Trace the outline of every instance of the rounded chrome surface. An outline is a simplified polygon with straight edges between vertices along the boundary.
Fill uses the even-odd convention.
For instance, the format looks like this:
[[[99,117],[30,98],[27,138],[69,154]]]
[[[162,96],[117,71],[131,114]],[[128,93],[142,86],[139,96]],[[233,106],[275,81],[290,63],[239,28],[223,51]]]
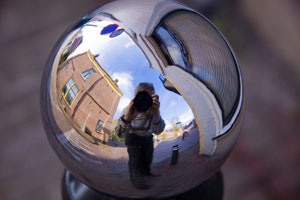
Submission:
[[[88,185],[102,192],[115,196],[134,198],[160,198],[172,196],[186,191],[202,183],[219,169],[231,151],[239,133],[243,93],[241,75],[234,53],[224,37],[212,23],[193,9],[171,1],[143,1],[123,0],[109,3],[97,9],[90,14],[83,17],[66,31],[52,52],[46,65],[41,88],[41,107],[44,126],[51,145],[65,166],[74,175]],[[118,136],[118,127],[128,125],[130,134],[135,134],[134,124],[121,117],[135,95],[135,89],[141,83],[148,83],[152,84],[159,103],[160,122],[163,124],[160,131],[153,135],[154,147],[151,173],[160,175],[156,177],[143,177],[137,182],[148,187],[142,188],[133,181],[128,165],[129,158],[126,139]],[[154,113],[150,110],[151,128],[154,123]]]

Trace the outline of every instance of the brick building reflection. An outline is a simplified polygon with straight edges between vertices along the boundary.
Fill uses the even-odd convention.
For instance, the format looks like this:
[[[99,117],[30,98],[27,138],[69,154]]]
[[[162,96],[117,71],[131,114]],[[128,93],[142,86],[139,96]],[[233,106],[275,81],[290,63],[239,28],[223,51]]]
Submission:
[[[73,124],[82,130],[81,134],[84,136],[90,135],[96,140],[106,143],[108,142],[112,120],[115,113],[122,94],[117,85],[117,80],[114,81],[106,72],[95,59],[97,55],[92,55],[90,51],[88,51],[70,58],[61,64],[57,72],[57,82],[58,100],[65,113],[71,120]]]

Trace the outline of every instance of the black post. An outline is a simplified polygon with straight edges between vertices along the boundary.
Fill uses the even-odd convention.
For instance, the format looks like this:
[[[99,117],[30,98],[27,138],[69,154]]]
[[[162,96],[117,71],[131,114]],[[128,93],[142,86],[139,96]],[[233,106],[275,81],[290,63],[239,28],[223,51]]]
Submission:
[[[129,198],[119,197],[114,197],[103,193],[89,187],[83,183],[78,179],[72,175],[67,169],[64,173],[62,181],[62,194],[63,200],[115,200],[124,199],[129,200]],[[206,181],[198,186],[186,192],[176,196],[170,197],[163,199],[159,200],[222,200],[223,194],[223,178],[222,173],[223,172],[219,171]]]
[[[179,148],[178,145],[174,145],[172,148],[172,154],[171,161],[171,165],[173,165],[177,164],[178,160],[178,152]]]

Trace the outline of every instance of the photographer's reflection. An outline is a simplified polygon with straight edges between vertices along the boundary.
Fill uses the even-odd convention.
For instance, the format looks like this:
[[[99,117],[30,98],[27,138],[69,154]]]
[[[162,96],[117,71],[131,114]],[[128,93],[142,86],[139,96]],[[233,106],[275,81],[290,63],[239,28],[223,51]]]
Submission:
[[[153,156],[153,134],[159,134],[164,131],[165,126],[165,122],[161,117],[159,107],[160,107],[159,96],[155,92],[153,84],[149,83],[140,83],[135,90],[135,97],[123,111],[119,120],[118,126],[116,128],[116,133],[121,137],[125,138],[125,142],[129,156],[129,166],[130,180],[137,188],[142,189],[147,189],[149,186],[145,182],[144,178],[147,176],[152,177],[154,176],[151,171],[150,167],[152,162]]]

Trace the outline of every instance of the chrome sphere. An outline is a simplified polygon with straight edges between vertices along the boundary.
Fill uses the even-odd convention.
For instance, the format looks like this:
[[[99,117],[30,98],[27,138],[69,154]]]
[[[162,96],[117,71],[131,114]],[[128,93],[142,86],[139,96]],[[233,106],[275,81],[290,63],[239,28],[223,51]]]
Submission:
[[[82,18],[66,31],[52,52],[45,68],[41,89],[41,107],[44,126],[50,144],[68,170],[87,185],[107,194],[115,196],[131,198],[162,198],[176,195],[191,189],[205,181],[219,169],[231,151],[239,133],[243,96],[241,73],[233,50],[218,29],[206,18],[191,8],[171,1],[151,0],[120,0],[106,4]],[[136,94],[135,89],[141,83],[151,83],[158,98],[158,108],[152,109],[161,115],[158,122],[154,122],[154,112],[149,115],[152,120],[149,126],[143,124],[143,128],[148,130],[156,123],[162,123],[161,130],[153,134],[153,151],[150,156],[151,172],[160,176],[144,178],[141,174],[140,184],[149,186],[141,189],[132,179],[129,161],[129,145],[126,141],[128,136],[137,133],[134,120],[128,121],[123,117]],[[125,123],[128,129],[125,136],[119,135],[119,126],[124,127]],[[145,137],[143,130],[139,137]]]

